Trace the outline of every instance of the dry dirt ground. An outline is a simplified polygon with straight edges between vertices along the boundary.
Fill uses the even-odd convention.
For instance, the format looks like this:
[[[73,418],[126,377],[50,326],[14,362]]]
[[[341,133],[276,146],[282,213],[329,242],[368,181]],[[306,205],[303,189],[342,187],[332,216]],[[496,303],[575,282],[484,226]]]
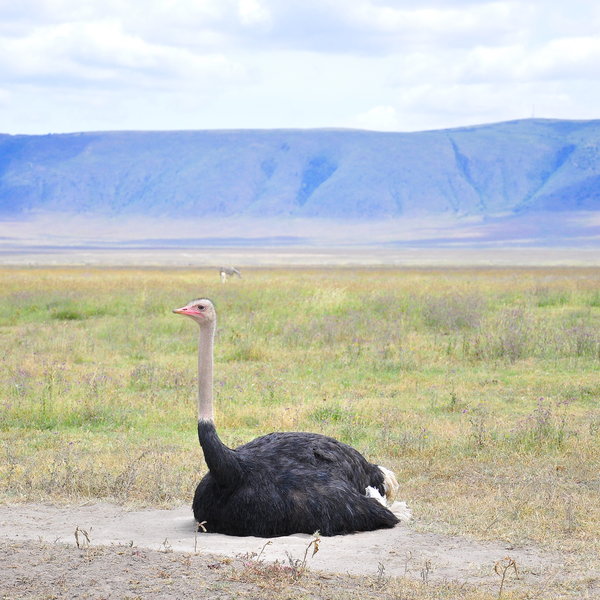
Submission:
[[[103,598],[270,597],[261,593],[261,587],[277,585],[280,578],[294,584],[286,598],[329,597],[366,597],[390,577],[398,576],[415,582],[497,590],[500,579],[494,567],[509,556],[518,566],[518,580],[513,568],[506,573],[505,590],[531,590],[535,598],[556,597],[556,586],[564,582],[565,597],[594,598],[600,592],[598,574],[574,573],[566,556],[530,547],[510,547],[500,542],[481,542],[463,538],[416,532],[411,524],[402,523],[393,529],[320,539],[318,552],[313,556],[312,535],[295,535],[268,540],[251,537],[242,538],[215,534],[197,534],[189,507],[166,510],[130,510],[110,504],[94,504],[64,507],[42,504],[0,505],[0,598],[4,600],[20,598]],[[357,588],[350,596],[329,595],[329,591],[349,587]],[[307,565],[307,572],[298,580],[298,565]],[[569,596],[569,589],[579,591]]]

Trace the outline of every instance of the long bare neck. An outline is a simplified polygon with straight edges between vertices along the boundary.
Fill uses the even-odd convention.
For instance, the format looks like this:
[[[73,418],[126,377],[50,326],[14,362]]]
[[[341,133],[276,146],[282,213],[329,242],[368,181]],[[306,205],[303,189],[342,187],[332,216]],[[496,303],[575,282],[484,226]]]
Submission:
[[[198,349],[198,420],[214,422],[213,403],[213,351],[215,328],[215,322],[200,327],[200,331]]]
[[[238,484],[243,474],[239,459],[235,451],[225,446],[218,437],[214,424],[213,405],[213,348],[216,325],[213,321],[212,323],[200,327],[198,362],[198,435],[203,451],[206,463],[210,471],[221,485],[232,486]]]

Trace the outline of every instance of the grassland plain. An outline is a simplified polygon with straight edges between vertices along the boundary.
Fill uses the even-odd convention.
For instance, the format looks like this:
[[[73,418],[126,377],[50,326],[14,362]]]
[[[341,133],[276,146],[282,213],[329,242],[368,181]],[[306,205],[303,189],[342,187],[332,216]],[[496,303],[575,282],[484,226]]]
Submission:
[[[216,414],[224,441],[233,446],[272,430],[312,430],[335,436],[396,471],[419,529],[521,543],[528,540],[597,569],[600,550],[600,268],[556,268],[526,269],[245,269],[243,280],[221,285],[214,270],[65,268],[8,268],[0,271],[0,431],[3,457],[0,463],[0,499],[11,502],[39,500],[70,501],[105,499],[133,505],[167,506],[189,501],[204,466],[195,435],[195,331],[190,322],[172,315],[170,310],[201,294],[214,298],[220,317],[216,350]]]

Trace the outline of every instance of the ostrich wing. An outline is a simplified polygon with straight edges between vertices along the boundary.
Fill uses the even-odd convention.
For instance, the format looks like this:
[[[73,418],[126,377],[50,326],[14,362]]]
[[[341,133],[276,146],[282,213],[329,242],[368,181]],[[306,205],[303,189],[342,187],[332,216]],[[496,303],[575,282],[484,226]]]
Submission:
[[[358,493],[364,494],[367,486],[374,486],[383,494],[383,475],[378,467],[370,463],[355,449],[330,437],[313,433],[285,432],[277,432],[260,437],[238,448],[236,452],[243,461],[249,458],[257,463],[283,469],[288,469],[294,466],[310,468],[314,471],[325,473],[336,480],[348,482]]]

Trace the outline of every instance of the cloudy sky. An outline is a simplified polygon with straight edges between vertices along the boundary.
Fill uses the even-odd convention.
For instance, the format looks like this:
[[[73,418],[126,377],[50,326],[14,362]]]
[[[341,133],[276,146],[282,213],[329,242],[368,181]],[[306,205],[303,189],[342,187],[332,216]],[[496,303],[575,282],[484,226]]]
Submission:
[[[397,131],[432,129],[531,117],[586,119],[600,118],[600,2],[593,0],[107,0],[0,0],[0,133],[42,133],[95,130],[320,127],[345,127]]]

